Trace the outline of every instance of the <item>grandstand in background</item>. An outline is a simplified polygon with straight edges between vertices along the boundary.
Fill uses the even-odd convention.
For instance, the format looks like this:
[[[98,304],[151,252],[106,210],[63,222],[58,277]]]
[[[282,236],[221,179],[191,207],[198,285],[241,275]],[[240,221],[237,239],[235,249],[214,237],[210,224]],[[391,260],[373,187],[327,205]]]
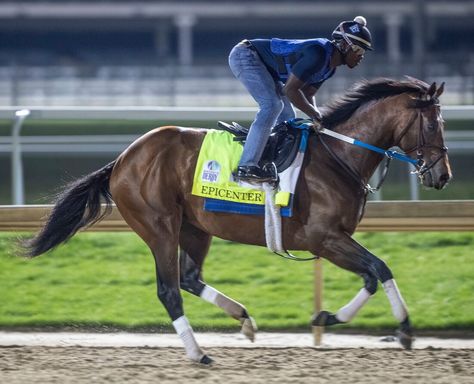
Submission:
[[[474,104],[474,26],[471,22],[474,15],[474,2],[470,0],[397,0],[388,2],[365,0],[334,0],[330,1],[282,0],[199,1],[105,0],[48,0],[10,1],[0,1],[0,105],[53,105],[220,106],[246,106],[254,103],[227,67],[227,55],[234,44],[244,38],[277,36],[291,38],[328,37],[341,20],[350,19],[359,14],[366,16],[374,38],[375,51],[368,53],[362,66],[352,71],[342,68],[337,76],[322,87],[319,100],[324,101],[345,89],[356,80],[363,77],[411,75],[429,81],[447,81],[447,91],[443,98],[444,103],[459,104]]]

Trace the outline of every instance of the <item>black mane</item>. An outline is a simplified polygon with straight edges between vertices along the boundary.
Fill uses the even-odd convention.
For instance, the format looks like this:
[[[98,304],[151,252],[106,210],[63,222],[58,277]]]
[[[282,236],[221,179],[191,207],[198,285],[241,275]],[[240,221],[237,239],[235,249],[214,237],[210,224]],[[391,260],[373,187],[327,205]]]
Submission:
[[[396,80],[388,78],[379,78],[372,80],[364,80],[357,83],[341,97],[327,104],[323,109],[323,125],[330,129],[339,124],[349,119],[352,115],[359,107],[368,102],[408,92],[422,94],[427,92],[428,84],[413,78],[407,77],[407,80]]]

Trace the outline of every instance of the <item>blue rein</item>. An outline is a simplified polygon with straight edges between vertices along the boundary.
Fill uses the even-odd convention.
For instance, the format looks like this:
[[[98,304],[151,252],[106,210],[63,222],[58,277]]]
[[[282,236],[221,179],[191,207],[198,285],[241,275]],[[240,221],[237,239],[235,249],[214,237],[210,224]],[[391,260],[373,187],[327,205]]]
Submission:
[[[418,165],[419,161],[417,159],[413,159],[406,155],[392,150],[385,150],[375,146],[363,142],[358,140],[353,139],[353,144],[370,150],[381,154],[389,158],[393,158],[410,163],[415,166]],[[326,134],[328,134],[325,132],[321,132]]]
[[[386,150],[339,133],[323,128],[317,131],[318,132],[332,137],[348,143],[354,145],[376,152],[390,159],[394,158],[402,161],[407,162],[415,166],[415,167],[419,165],[419,159],[413,159],[406,155],[392,150]],[[313,123],[311,120],[298,118],[295,118],[288,121],[288,122],[293,128],[305,130],[311,130],[313,127]]]

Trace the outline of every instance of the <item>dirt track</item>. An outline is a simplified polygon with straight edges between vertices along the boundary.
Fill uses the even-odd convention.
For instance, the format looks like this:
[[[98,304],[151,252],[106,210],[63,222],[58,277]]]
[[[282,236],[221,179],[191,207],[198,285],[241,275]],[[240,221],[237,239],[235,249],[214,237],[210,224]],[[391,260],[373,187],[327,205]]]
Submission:
[[[206,348],[207,353],[216,360],[209,368],[185,361],[182,348],[143,348],[58,347],[25,346],[21,347],[0,347],[0,383],[175,383],[214,383],[225,384],[244,383],[248,384],[259,383],[384,383],[471,383],[474,376],[474,349],[438,349],[430,348],[408,352],[396,349],[346,349],[330,350],[307,348]]]

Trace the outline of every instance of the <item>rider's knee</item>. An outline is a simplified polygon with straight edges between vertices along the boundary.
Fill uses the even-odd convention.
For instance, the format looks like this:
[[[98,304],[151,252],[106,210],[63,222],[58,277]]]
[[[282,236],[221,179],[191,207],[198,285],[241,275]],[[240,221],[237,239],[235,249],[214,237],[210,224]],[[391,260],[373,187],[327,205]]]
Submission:
[[[279,116],[280,114],[283,110],[284,106],[284,104],[282,100],[277,98],[274,98],[267,100],[263,103],[263,107],[273,116]]]

